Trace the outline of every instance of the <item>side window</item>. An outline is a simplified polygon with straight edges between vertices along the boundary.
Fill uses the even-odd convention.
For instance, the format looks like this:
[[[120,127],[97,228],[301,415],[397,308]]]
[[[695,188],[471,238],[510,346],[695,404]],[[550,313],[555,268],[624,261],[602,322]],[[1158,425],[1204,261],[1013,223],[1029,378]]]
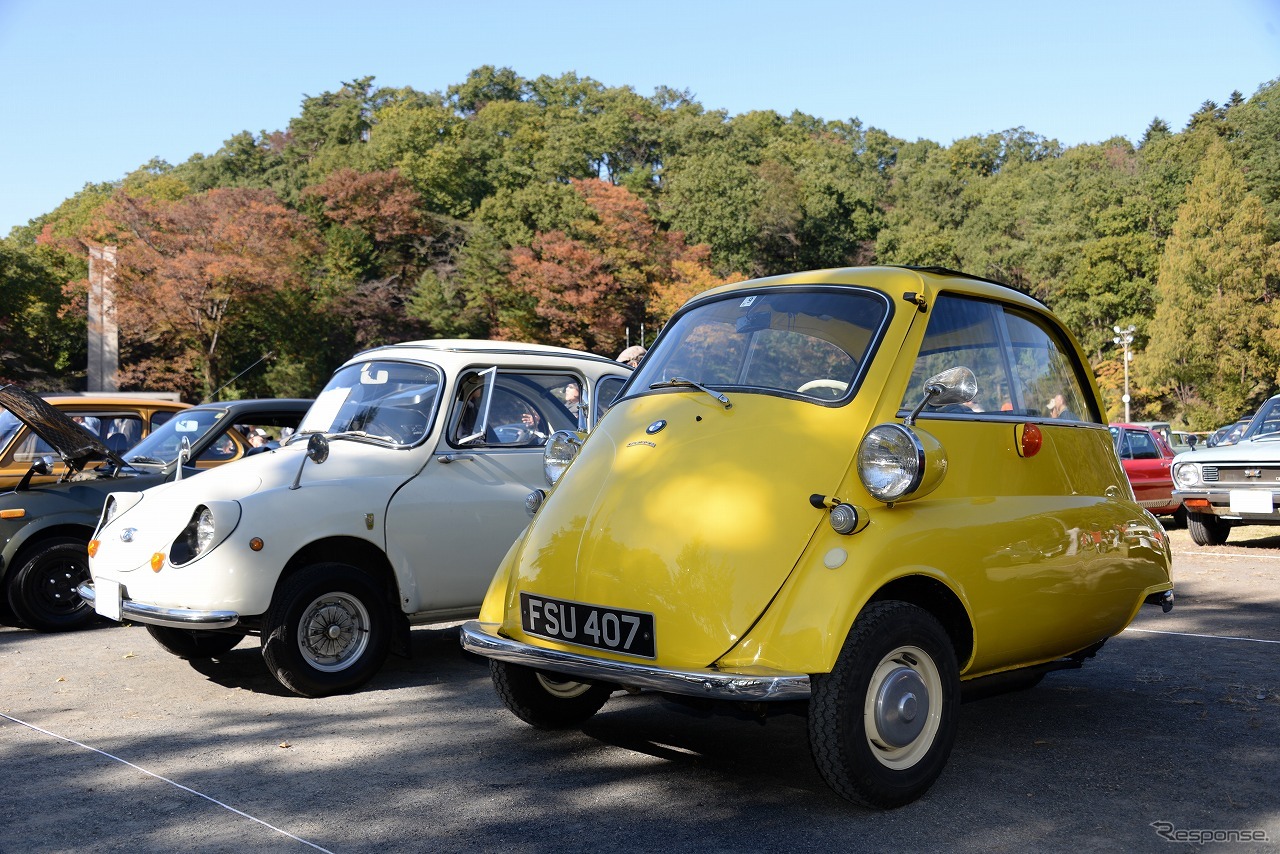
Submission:
[[[1160,459],[1160,454],[1153,440],[1152,435],[1142,431],[1126,431],[1126,457],[1134,460]]]
[[[624,377],[609,376],[599,379],[596,385],[595,418],[597,422],[612,405],[626,380]]]
[[[1006,313],[1006,321],[1011,344],[1015,374],[1024,399],[1023,404],[1029,414],[1036,412],[1057,419],[1075,421],[1099,422],[1099,417],[1090,404],[1084,392],[1085,384],[1069,352],[1057,333],[1046,328],[1039,319],[1009,309]]]
[[[451,444],[461,447],[463,439],[483,431],[483,435],[465,443],[466,447],[542,447],[551,433],[560,430],[571,430],[577,427],[577,408],[583,380],[575,375],[562,373],[521,372],[499,369],[494,380],[491,396],[486,401],[486,384],[480,372],[472,372],[460,381],[449,433]]]
[[[962,365],[973,371],[977,381],[977,396],[968,404],[928,408],[924,411],[989,413],[1026,417],[1049,417],[1077,421],[1098,421],[1098,417],[1088,403],[1084,382],[1059,334],[1047,327],[1041,319],[992,301],[943,294],[931,309],[927,329],[901,407],[912,410],[923,398],[925,381],[939,372]]]
[[[153,413],[150,418],[150,430],[153,431],[160,426],[173,418],[176,413],[172,411],[167,411],[161,410]]]
[[[925,381],[946,369],[963,366],[973,371],[977,380],[977,394],[970,404],[928,408],[924,411],[1014,412],[1016,405],[1016,395],[1003,352],[1000,307],[994,303],[942,295],[935,303],[902,405],[903,409],[913,409],[923,399]]]

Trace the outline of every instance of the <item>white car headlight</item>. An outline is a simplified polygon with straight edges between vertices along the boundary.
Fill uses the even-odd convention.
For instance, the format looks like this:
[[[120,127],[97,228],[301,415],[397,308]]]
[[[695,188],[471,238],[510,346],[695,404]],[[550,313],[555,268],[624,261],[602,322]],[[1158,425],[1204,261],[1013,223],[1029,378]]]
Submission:
[[[1201,479],[1199,467],[1196,463],[1186,462],[1175,464],[1173,474],[1174,480],[1176,485],[1181,488],[1186,488],[1194,486],[1199,483]]]
[[[99,527],[109,524],[117,514],[119,508],[116,500],[113,496],[108,496],[104,509],[101,521]]]
[[[864,437],[857,451],[857,470],[862,484],[873,497],[885,503],[921,498],[934,490],[944,478],[947,467],[947,458],[942,445],[931,435],[920,429],[896,423],[888,423],[875,426]]]
[[[215,539],[215,521],[213,512],[206,506],[201,505],[196,508],[188,524],[174,541],[170,550],[170,561],[175,565],[181,565],[196,559],[211,548]]]
[[[572,461],[576,458],[583,442],[576,433],[569,431],[557,431],[549,437],[544,450],[544,473],[548,484],[554,486]]]

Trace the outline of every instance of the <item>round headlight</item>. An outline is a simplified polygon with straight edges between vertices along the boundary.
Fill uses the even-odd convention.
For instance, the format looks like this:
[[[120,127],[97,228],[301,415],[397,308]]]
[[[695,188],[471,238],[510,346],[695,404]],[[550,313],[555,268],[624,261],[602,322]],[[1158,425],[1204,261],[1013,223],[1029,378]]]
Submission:
[[[882,502],[893,502],[914,491],[920,484],[925,465],[924,450],[914,432],[898,424],[882,424],[869,431],[860,444],[857,454],[857,468],[860,480],[871,495]]]
[[[108,497],[104,510],[101,525],[105,526],[116,516],[118,509],[118,505],[114,497]]]
[[[557,431],[549,437],[544,450],[544,473],[548,484],[554,486],[577,455],[582,444],[581,440],[576,433],[569,431]]]
[[[1185,488],[1196,485],[1200,480],[1200,473],[1198,464],[1187,462],[1183,462],[1174,466],[1173,476],[1175,483],[1178,487]]]

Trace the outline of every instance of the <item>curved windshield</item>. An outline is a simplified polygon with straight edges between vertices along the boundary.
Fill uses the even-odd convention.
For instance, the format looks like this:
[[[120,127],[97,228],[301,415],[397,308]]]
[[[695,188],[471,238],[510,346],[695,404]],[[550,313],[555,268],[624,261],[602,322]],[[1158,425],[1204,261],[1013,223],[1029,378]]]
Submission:
[[[860,368],[867,360],[889,311],[886,299],[876,292],[845,288],[800,290],[781,289],[752,293],[737,292],[685,311],[665,330],[638,369],[629,386],[629,393],[678,385],[683,381],[720,389],[738,388],[793,396],[818,402],[829,402],[851,397]]]
[[[176,460],[184,439],[188,440],[193,446],[228,414],[225,410],[192,409],[177,414],[155,430],[130,450],[122,455],[122,459],[131,465],[166,465]]]
[[[332,378],[307,412],[299,429],[299,434],[314,433],[365,438],[402,446],[414,445],[428,433],[437,408],[442,378],[440,371],[432,366],[416,363],[376,360],[342,367]]]
[[[22,422],[6,409],[0,408],[0,455],[2,455],[6,450],[21,426]]]

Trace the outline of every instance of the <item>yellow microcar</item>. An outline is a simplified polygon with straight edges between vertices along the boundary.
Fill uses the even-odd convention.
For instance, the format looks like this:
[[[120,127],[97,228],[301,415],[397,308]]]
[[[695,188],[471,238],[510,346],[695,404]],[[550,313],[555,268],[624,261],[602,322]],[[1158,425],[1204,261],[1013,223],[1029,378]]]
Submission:
[[[1169,545],[1159,523],[1137,503],[1113,447],[1094,378],[1076,341],[1041,303],[1003,285],[943,269],[878,267],[807,272],[724,286],[693,298],[671,320],[591,435],[561,432],[548,443],[545,458],[550,489],[529,495],[532,523],[503,559],[477,619],[462,626],[463,646],[490,659],[495,688],[514,714],[536,727],[574,726],[596,712],[617,688],[646,689],[684,700],[730,702],[762,713],[806,699],[814,759],[829,785],[852,801],[886,809],[917,799],[941,773],[953,744],[961,694],[1032,685],[1049,670],[1078,666],[1133,619],[1143,602],[1173,607]]]

